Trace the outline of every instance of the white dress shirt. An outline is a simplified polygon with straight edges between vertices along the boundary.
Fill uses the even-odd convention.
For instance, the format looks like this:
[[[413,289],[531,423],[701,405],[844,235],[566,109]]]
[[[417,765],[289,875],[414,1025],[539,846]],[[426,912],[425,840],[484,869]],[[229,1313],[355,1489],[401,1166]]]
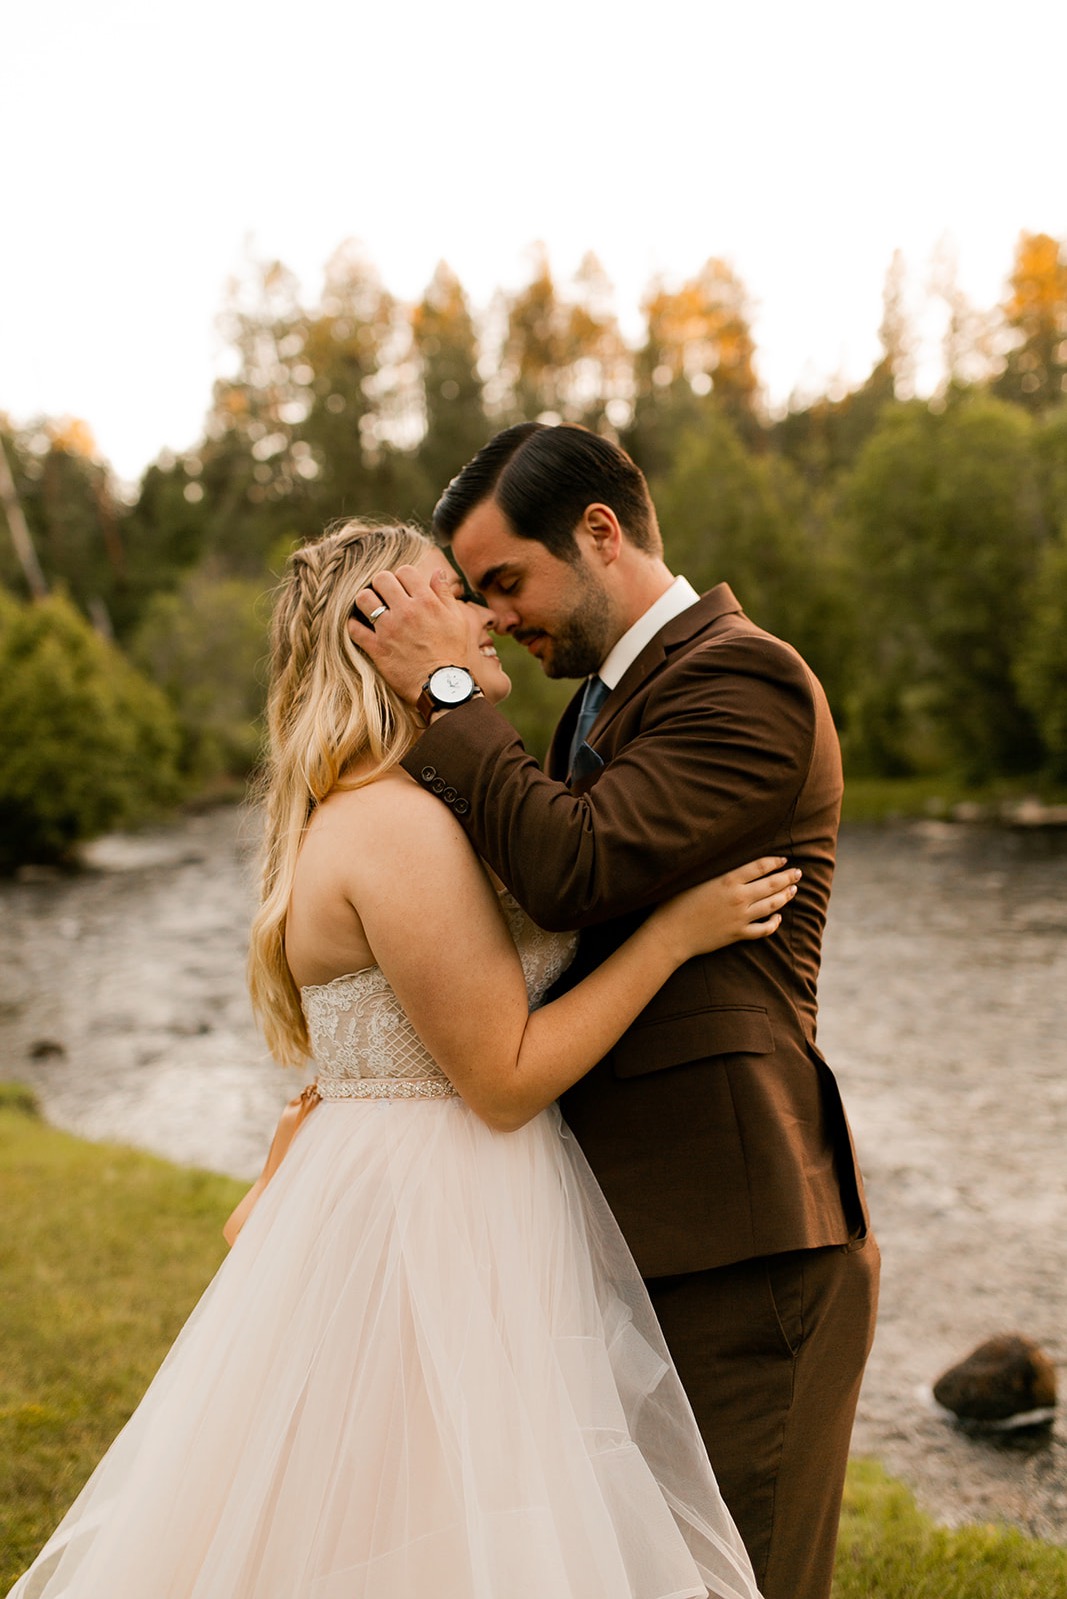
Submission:
[[[656,633],[670,621],[692,606],[700,598],[697,592],[684,576],[678,576],[673,583],[636,621],[617,641],[596,673],[611,691],[616,687],[629,667]]]

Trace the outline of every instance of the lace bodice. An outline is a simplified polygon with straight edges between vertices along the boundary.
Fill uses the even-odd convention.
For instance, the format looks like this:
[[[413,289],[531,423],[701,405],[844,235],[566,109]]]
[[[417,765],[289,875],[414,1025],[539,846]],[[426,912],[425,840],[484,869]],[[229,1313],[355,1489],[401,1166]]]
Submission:
[[[424,1047],[380,967],[370,967],[325,984],[305,986],[300,993],[315,1062],[319,1092],[322,1098],[434,1098],[454,1095],[452,1085]],[[573,958],[577,935],[545,932],[531,921],[506,891],[499,898],[522,964],[531,1008],[536,1007]]]

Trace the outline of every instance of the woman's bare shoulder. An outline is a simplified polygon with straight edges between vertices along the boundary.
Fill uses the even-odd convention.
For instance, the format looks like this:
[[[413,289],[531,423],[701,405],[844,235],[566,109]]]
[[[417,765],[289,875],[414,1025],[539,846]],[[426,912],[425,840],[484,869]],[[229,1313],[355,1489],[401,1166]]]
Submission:
[[[334,790],[318,808],[312,818],[304,846],[306,852],[329,852],[335,859],[353,854],[365,863],[370,853],[394,857],[423,854],[429,849],[455,855],[473,853],[461,826],[448,807],[398,768],[370,782]]]

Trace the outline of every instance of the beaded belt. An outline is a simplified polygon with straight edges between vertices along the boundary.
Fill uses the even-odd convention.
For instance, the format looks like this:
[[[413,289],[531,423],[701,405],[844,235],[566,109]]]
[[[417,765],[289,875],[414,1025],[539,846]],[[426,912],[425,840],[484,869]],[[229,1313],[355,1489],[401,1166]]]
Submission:
[[[424,1079],[320,1077],[317,1082],[319,1097],[324,1100],[359,1099],[435,1099],[457,1097],[456,1090],[446,1079],[428,1078]]]
[[[376,1100],[405,1099],[441,1099],[459,1096],[446,1078],[409,1079],[395,1078],[363,1078],[327,1077],[310,1084],[285,1107],[279,1120],[262,1173],[245,1195],[225,1223],[223,1231],[228,1244],[232,1247],[249,1216],[287,1152],[297,1131],[321,1100],[361,1099]]]

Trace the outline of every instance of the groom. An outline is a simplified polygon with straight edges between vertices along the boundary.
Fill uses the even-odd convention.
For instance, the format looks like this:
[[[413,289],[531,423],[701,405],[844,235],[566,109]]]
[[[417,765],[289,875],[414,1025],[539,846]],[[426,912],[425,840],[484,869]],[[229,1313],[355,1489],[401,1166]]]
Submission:
[[[463,671],[438,674],[440,666],[473,667],[444,582],[428,583],[411,567],[384,576],[359,600],[376,624],[353,635],[430,725],[404,763],[411,776],[452,808],[476,847],[538,924],[583,931],[570,983],[604,960],[655,902],[764,853],[786,855],[805,875],[773,938],[737,944],[686,964],[666,985],[606,1058],[564,1097],[563,1108],[635,1255],[765,1599],[827,1599],[851,1427],[874,1321],[879,1266],[850,1135],[835,1079],[815,1045],[817,977],[842,793],[838,742],[821,687],[794,650],[752,624],[724,582],[702,597],[668,570],[646,481],[622,449],[580,427],[525,424],[498,433],[449,485],[435,512],[435,533],[506,631],[535,655],[548,676],[588,679],[562,717],[543,773],[502,715],[475,693]]]

